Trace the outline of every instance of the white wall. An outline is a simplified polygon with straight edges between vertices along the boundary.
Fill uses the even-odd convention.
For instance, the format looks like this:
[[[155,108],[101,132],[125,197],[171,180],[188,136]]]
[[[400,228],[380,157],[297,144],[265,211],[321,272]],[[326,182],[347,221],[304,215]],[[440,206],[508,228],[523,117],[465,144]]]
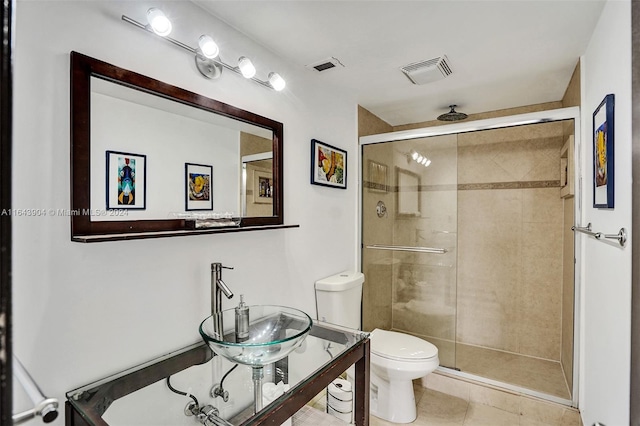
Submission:
[[[610,0],[605,6],[582,60],[581,70],[582,74],[582,172],[583,224],[591,222],[594,230],[609,233],[617,233],[622,226],[630,233],[631,219],[631,26],[630,0]],[[597,421],[607,425],[629,425],[631,259],[631,245],[628,241],[625,249],[620,248],[615,241],[610,245],[582,235],[579,240],[583,265],[581,288],[582,293],[581,318],[582,328],[579,402],[584,425],[590,425]],[[615,210],[594,209],[592,190],[593,175],[592,126],[592,114],[608,93],[615,93]]]
[[[192,118],[97,93],[91,93],[91,169],[94,177],[91,181],[91,210],[106,211],[106,168],[105,151],[115,151],[146,155],[146,208],[142,210],[126,210],[128,220],[149,219],[168,219],[171,213],[184,213],[186,192],[185,163],[206,165],[211,166],[211,188],[213,211],[222,213],[229,212],[239,216],[241,210],[240,193],[240,131]],[[91,220],[122,220],[122,217],[98,214]],[[115,200],[117,192],[113,190],[116,184],[110,183],[110,196]]]
[[[69,159],[69,52],[73,50],[233,105],[284,123],[284,215],[286,224],[299,224],[301,228],[228,234],[86,244],[70,242],[69,217],[14,217],[13,254],[14,351],[47,395],[64,400],[64,392],[160,354],[199,340],[197,326],[208,313],[210,298],[210,262],[218,261],[236,268],[225,272],[225,281],[237,295],[244,293],[249,304],[274,303],[298,307],[315,316],[313,281],[356,266],[357,156],[356,101],[350,94],[317,85],[310,71],[289,65],[189,2],[138,1],[18,1],[16,12],[13,207],[66,209],[70,208]],[[284,93],[274,92],[227,71],[218,82],[205,79],[196,71],[193,58],[186,52],[120,20],[123,14],[142,22],[150,6],[163,8],[174,20],[174,38],[192,45],[203,32],[214,33],[222,49],[221,58],[231,62],[243,54],[253,59],[263,80],[271,69],[279,72],[288,82]],[[347,150],[350,170],[347,191],[309,185],[310,141],[312,137]],[[238,297],[224,303],[226,309],[238,303]],[[55,423],[64,424],[62,414]],[[29,194],[38,193],[37,202]]]

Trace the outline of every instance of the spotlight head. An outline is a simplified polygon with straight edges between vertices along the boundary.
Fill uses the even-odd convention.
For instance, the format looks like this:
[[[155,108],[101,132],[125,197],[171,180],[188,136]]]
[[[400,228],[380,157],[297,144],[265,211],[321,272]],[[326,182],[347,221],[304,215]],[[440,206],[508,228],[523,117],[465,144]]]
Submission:
[[[274,89],[274,90],[279,91],[283,90],[286,85],[286,83],[284,79],[277,73],[273,72],[271,72],[268,77],[268,80],[271,85]]]
[[[152,29],[156,34],[164,37],[165,36],[169,35],[172,29],[172,25],[171,22],[160,9],[154,8],[150,8],[147,13],[147,18],[148,22]]]
[[[249,58],[243,56],[239,58],[238,63],[238,67],[244,77],[249,79],[255,76],[256,72],[255,66],[254,66]]]
[[[207,35],[201,35],[198,43],[200,50],[205,57],[212,59],[218,56],[219,52],[219,48],[211,36]]]

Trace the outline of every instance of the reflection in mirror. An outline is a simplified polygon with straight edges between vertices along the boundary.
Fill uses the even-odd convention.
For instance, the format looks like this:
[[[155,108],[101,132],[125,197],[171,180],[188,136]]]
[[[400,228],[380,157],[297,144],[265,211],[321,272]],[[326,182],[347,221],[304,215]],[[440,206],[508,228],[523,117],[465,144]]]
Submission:
[[[202,233],[188,230],[194,227],[186,217],[243,217],[234,223],[239,228],[283,224],[282,209],[282,124],[266,118],[85,56],[72,51],[72,211],[72,240],[86,241],[106,235],[120,235],[123,239],[147,236],[163,236],[167,234]]]
[[[256,217],[273,215],[273,204],[259,203],[260,208],[254,208],[254,203],[250,198],[247,210],[242,208],[240,188],[242,172],[241,155],[258,151],[272,158],[273,131],[195,108],[94,77],[91,77],[91,203],[92,221],[122,220],[123,216],[114,215],[108,216],[99,214],[108,208],[127,209],[130,205],[121,200],[109,204],[106,183],[110,177],[106,171],[105,151],[143,155],[147,158],[145,178],[150,184],[145,186],[145,209],[132,209],[126,212],[126,219],[163,219],[180,217],[190,211],[223,215]],[[272,161],[257,165],[265,175],[272,175]],[[207,167],[206,173],[200,173],[201,168],[186,168],[187,164]],[[203,182],[199,184],[200,190],[194,192],[193,188],[198,186],[193,179]]]

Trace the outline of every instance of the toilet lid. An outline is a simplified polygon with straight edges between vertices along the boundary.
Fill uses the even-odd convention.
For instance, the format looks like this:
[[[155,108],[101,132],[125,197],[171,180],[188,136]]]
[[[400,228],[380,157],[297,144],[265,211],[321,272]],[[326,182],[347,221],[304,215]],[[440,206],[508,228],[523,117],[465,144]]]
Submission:
[[[407,334],[377,329],[370,334],[371,352],[386,358],[397,359],[402,359],[421,360],[433,358],[438,355],[438,350],[436,346],[422,339]]]

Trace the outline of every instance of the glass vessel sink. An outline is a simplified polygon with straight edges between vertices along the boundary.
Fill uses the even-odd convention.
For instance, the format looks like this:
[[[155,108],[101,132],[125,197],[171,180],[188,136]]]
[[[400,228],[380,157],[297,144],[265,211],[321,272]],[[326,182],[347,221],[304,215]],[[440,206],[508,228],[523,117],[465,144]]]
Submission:
[[[224,357],[232,362],[257,367],[261,367],[284,358],[301,345],[312,327],[312,319],[304,312],[293,308],[270,305],[249,306],[249,319],[248,338],[238,338],[236,334],[236,315],[235,308],[225,310],[207,318],[200,324],[199,331],[203,339],[215,353]]]

